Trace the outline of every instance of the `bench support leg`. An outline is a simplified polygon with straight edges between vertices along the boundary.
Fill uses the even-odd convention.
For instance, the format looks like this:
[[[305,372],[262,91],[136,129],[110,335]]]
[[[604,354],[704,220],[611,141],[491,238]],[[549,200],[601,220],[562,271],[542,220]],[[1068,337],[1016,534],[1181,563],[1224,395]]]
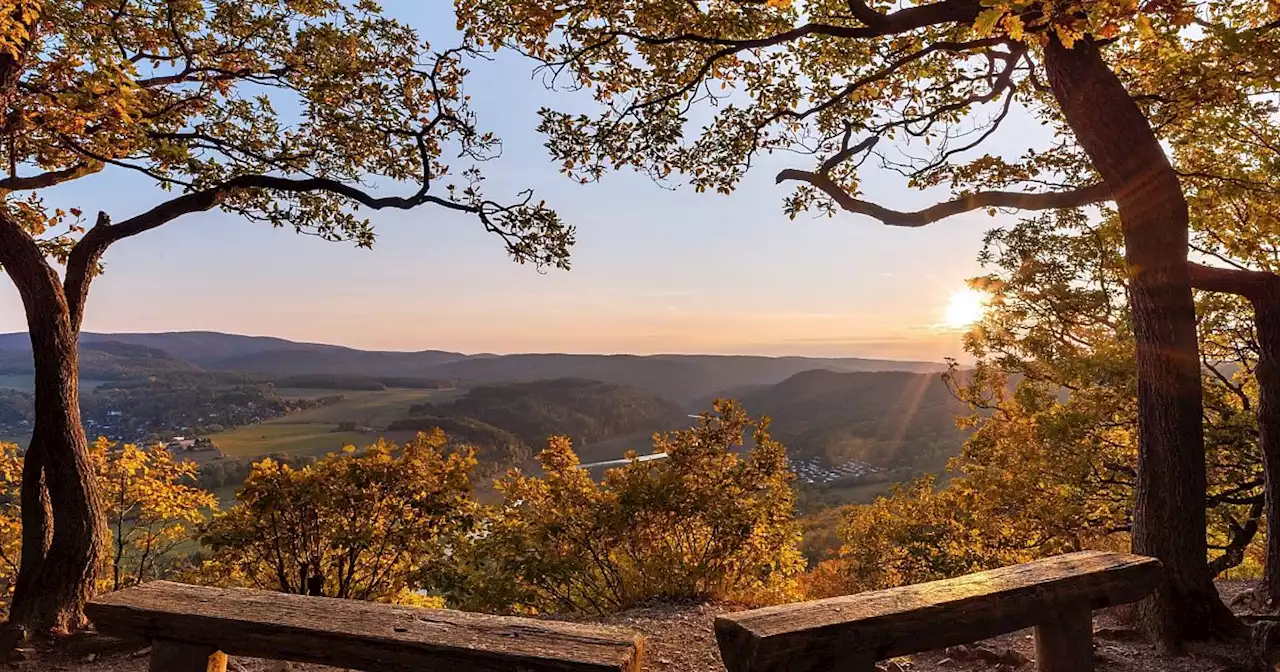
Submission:
[[[1038,625],[1035,629],[1036,661],[1038,672],[1093,672],[1094,668],[1092,621],[1092,611],[1089,603],[1080,603],[1060,610],[1054,619]]]
[[[150,672],[226,672],[227,658],[223,653],[212,647],[165,640],[153,640],[150,657]]]

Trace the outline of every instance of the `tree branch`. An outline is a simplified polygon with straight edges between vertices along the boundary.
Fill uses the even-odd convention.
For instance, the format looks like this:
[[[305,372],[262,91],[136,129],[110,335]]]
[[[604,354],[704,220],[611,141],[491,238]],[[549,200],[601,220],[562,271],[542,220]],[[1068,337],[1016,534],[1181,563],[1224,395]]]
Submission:
[[[96,223],[73,248],[68,256],[64,286],[74,329],[79,329],[91,281],[96,274],[101,257],[109,246],[115,242],[159,227],[184,215],[212,209],[236,192],[248,189],[270,189],[292,193],[326,191],[345,197],[372,209],[396,208],[406,210],[429,202],[458,211],[478,214],[490,229],[494,229],[485,215],[483,204],[469,204],[452,201],[427,194],[427,184],[410,197],[375,197],[359,189],[338,181],[324,178],[291,179],[265,175],[243,175],[217,186],[181,195],[136,216],[113,225],[106,214],[100,212]]]
[[[897,211],[857,198],[842,188],[826,174],[789,168],[779,173],[775,182],[794,180],[806,182],[823,191],[847,211],[870,216],[889,226],[921,227],[954,215],[985,208],[1011,208],[1027,210],[1063,209],[1080,207],[1112,200],[1112,195],[1108,187],[1101,183],[1065,192],[1032,193],[995,191],[980,192],[963,196],[914,212]]]
[[[1238,295],[1254,302],[1266,296],[1280,285],[1280,275],[1271,272],[1217,267],[1188,262],[1188,268],[1192,287],[1200,290]]]
[[[0,194],[16,191],[30,190],[51,187],[63,182],[79,178],[102,170],[104,164],[95,161],[77,164],[61,170],[49,171],[41,174],[23,177],[14,175],[0,180]]]

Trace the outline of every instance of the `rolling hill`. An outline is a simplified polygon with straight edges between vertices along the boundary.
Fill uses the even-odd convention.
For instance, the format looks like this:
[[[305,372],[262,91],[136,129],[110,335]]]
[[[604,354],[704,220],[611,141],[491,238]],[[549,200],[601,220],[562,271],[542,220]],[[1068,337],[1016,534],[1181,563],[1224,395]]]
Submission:
[[[793,458],[815,457],[830,465],[854,460],[884,468],[935,469],[959,451],[967,433],[955,427],[955,416],[968,415],[969,409],[950,394],[939,375],[893,371],[843,373],[816,370],[799,373],[778,384],[748,392],[739,398],[749,413],[771,416],[773,434],[787,446]]]
[[[694,355],[592,355],[566,354],[467,355],[435,350],[413,352],[367,351],[339,346],[296,342],[275,338],[204,332],[102,334],[84,333],[81,338],[86,351],[103,342],[139,346],[164,353],[185,363],[184,368],[214,372],[243,372],[272,377],[320,374],[413,377],[455,381],[467,385],[573,377],[635,387],[695,409],[705,408],[705,400],[723,390],[742,390],[746,386],[773,385],[799,373],[814,369],[842,372],[879,371],[935,372],[944,369],[943,363],[867,359]],[[29,343],[25,333],[0,334],[0,363],[9,362],[8,374],[29,371]],[[120,354],[103,355],[112,361],[101,366],[118,374],[133,367],[139,377],[170,368],[168,360],[130,357]]]

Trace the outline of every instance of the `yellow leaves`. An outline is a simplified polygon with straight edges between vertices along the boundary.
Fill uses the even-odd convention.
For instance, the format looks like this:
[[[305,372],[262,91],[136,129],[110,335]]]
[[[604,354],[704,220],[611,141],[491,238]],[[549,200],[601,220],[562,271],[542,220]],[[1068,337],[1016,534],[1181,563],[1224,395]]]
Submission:
[[[458,549],[466,589],[461,597],[463,607],[507,611],[608,611],[653,596],[719,597],[753,604],[795,599],[795,578],[804,565],[796,546],[798,533],[792,519],[793,502],[785,450],[735,404],[721,403],[693,429],[654,436],[651,451],[666,453],[667,459],[642,462],[634,452],[628,453],[629,465],[607,471],[600,483],[580,468],[567,439],[554,437],[540,456],[546,476],[534,477],[513,474],[500,482],[505,504],[484,521],[488,535]],[[734,450],[754,428],[754,444],[741,460]]]
[[[793,5],[793,0],[767,0],[767,6],[777,9],[788,9]]]
[[[1006,11],[1004,5],[987,8],[980,12],[974,24],[974,30],[977,35],[981,37],[989,36],[992,32]]]

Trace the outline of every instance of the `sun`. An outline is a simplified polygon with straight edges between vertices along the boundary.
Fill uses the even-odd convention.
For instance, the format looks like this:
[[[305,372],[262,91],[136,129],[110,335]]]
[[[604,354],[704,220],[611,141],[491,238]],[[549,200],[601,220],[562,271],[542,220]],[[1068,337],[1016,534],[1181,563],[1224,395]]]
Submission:
[[[984,293],[970,288],[966,288],[955,292],[949,297],[942,320],[942,327],[955,329],[966,328],[979,321],[985,313],[988,296]]]

